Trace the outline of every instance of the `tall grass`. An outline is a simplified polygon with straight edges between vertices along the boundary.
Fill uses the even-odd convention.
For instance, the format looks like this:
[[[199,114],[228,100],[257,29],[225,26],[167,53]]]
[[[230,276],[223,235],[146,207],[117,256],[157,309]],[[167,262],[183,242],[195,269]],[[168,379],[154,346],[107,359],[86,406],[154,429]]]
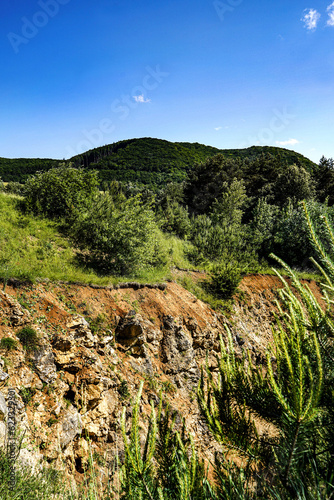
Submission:
[[[175,237],[168,237],[161,233],[158,244],[165,257],[164,262],[158,266],[153,266],[136,275],[123,277],[117,277],[109,275],[99,275],[94,269],[84,266],[78,258],[78,253],[69,240],[61,233],[59,223],[29,214],[23,214],[19,207],[21,201],[18,196],[0,193],[0,278],[5,283],[10,277],[33,282],[37,279],[49,279],[53,281],[69,281],[105,285],[125,280],[137,279],[141,281],[156,281],[165,279],[169,277],[169,270],[171,265],[182,266],[187,264],[184,254],[184,242]]]

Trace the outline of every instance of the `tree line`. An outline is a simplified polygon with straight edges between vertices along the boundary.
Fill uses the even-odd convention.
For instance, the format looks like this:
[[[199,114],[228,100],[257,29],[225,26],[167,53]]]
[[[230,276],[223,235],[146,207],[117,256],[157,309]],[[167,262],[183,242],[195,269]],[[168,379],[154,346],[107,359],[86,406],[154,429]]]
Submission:
[[[332,159],[322,158],[316,169],[310,171],[298,164],[285,166],[273,155],[263,155],[253,160],[227,159],[220,154],[194,166],[182,183],[170,183],[158,191],[151,190],[146,186],[117,181],[101,182],[98,171],[75,167],[65,163],[30,177],[24,185],[14,183],[2,184],[2,190],[24,195],[24,209],[48,218],[61,220],[66,233],[81,250],[87,265],[95,266],[102,273],[130,274],[146,267],[163,265],[167,261],[165,239],[173,235],[183,241],[186,258],[195,266],[215,266],[216,271],[229,274],[232,266],[239,274],[248,269],[255,271],[267,262],[272,252],[284,259],[288,264],[302,270],[312,267],[309,258],[314,256],[314,249],[307,238],[307,226],[301,204],[302,199],[306,201],[310,213],[319,226],[320,217],[326,215],[331,222],[334,217],[334,167]]]

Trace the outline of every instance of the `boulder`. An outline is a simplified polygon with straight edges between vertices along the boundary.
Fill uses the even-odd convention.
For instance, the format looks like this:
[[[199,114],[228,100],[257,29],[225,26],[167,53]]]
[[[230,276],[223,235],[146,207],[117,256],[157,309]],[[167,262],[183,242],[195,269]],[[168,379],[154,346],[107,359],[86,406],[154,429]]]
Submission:
[[[90,329],[89,323],[85,319],[85,318],[79,315],[74,315],[66,325],[74,335],[74,339],[78,341],[81,345],[86,347],[91,348],[95,347],[98,342],[98,338],[94,335],[92,333]]]
[[[195,359],[195,352],[192,346],[192,340],[184,331],[181,326],[176,325],[173,316],[166,316],[163,318],[164,334],[162,345],[162,360],[165,364],[165,373],[173,376],[178,387],[185,386],[189,389],[193,388],[197,384],[200,377],[200,372]]]
[[[0,290],[1,309],[4,314],[9,320],[12,326],[17,326],[25,324],[30,321],[30,314],[27,310],[23,309],[19,302],[12,297],[8,294]]]
[[[57,373],[54,356],[51,350],[47,347],[44,347],[34,353],[35,361],[35,368],[38,375],[43,382],[50,384],[56,379]]]
[[[64,418],[62,424],[60,435],[60,444],[62,448],[65,448],[72,441],[73,441],[76,436],[81,433],[82,427],[82,422],[81,417],[77,410],[71,409],[66,413]]]

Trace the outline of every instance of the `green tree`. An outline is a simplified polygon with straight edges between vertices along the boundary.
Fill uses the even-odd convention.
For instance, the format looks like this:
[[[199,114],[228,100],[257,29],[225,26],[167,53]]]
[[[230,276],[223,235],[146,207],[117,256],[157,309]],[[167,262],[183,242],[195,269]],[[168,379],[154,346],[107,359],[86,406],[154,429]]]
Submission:
[[[121,204],[115,206],[113,198],[107,193],[96,195],[88,211],[81,213],[71,230],[73,239],[79,247],[83,249],[87,248],[90,252],[89,257],[90,262],[98,265],[103,273],[112,271],[119,274],[129,274],[139,271],[145,267],[159,263],[158,229],[155,219],[154,213],[150,207],[142,203],[139,196],[126,200]]]
[[[26,209],[35,213],[44,215],[50,218],[63,218],[70,220],[88,208],[97,191],[97,187],[99,183],[96,171],[87,171],[62,164],[61,166],[36,174],[27,181],[25,187],[25,205]]]
[[[189,173],[185,183],[184,194],[186,204],[194,214],[208,214],[210,211],[215,200],[220,198],[224,192],[231,183],[233,179],[241,179],[242,175],[242,160],[227,159],[221,154],[207,159],[206,162],[196,165]]]
[[[280,213],[278,206],[268,203],[267,198],[259,198],[253,212],[253,217],[250,225],[252,246],[254,246],[260,257],[267,258],[269,254],[273,251],[274,236],[276,232]]]
[[[244,457],[243,465],[230,465],[216,456],[215,467],[219,498],[304,499],[327,499],[334,495],[333,473],[334,469],[334,410],[334,394],[332,389],[334,376],[334,323],[332,318],[334,263],[334,231],[326,215],[321,216],[322,230],[318,233],[304,202],[305,217],[310,239],[321,263],[317,265],[324,277],[324,298],[327,304],[325,311],[307,285],[302,285],[294,273],[283,261],[273,256],[290,276],[291,285],[276,271],[284,286],[280,293],[279,312],[274,330],[274,347],[268,352],[266,371],[254,363],[248,352],[241,359],[235,355],[232,337],[228,329],[228,342],[226,346],[221,340],[221,355],[217,357],[219,376],[217,380],[207,366],[206,370],[207,386],[203,372],[198,393],[199,405],[214,436],[227,450],[232,448]],[[260,435],[254,422],[257,417],[272,424],[278,432],[272,436]],[[243,482],[244,490],[239,488]]]
[[[334,160],[331,158],[327,159],[323,155],[319,163],[318,169],[315,170],[314,175],[315,180],[316,184],[317,196],[319,201],[323,202],[327,199],[328,204],[331,206],[334,204]]]
[[[133,408],[131,431],[129,438],[126,431],[125,408],[123,410],[121,426],[125,448],[125,461],[121,471],[121,493],[123,499],[160,500],[216,500],[213,489],[208,480],[203,462],[197,456],[192,438],[185,435],[185,426],[180,432],[175,429],[175,418],[171,414],[168,404],[164,412],[161,395],[157,415],[152,402],[151,405],[151,413],[144,446],[140,446],[139,423],[139,409],[143,383],[142,381]]]
[[[290,198],[295,204],[299,201],[306,199],[311,199],[315,197],[315,189],[314,182],[310,173],[301,166],[298,166],[294,164],[285,168],[283,172],[278,176],[276,182],[274,183],[273,190],[275,198],[275,204],[283,206]]]
[[[187,209],[182,206],[175,200],[170,200],[167,198],[164,210],[160,206],[157,211],[157,217],[160,226],[163,231],[174,234],[180,237],[180,238],[187,239],[190,234],[191,224]]]
[[[228,227],[234,226],[235,227],[240,227],[242,219],[243,213],[242,207],[247,197],[244,181],[234,178],[229,186],[227,182],[222,183],[222,195],[215,199],[212,205],[211,218],[213,223]]]

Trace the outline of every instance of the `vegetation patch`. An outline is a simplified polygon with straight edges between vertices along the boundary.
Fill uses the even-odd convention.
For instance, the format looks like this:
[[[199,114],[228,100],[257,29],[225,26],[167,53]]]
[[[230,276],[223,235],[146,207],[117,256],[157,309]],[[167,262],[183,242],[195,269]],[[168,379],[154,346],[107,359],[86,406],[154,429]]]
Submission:
[[[16,335],[19,339],[24,348],[28,351],[34,350],[38,348],[39,342],[39,337],[36,331],[31,327],[27,326],[22,328],[18,331]]]
[[[4,349],[8,350],[8,351],[17,349],[17,341],[14,339],[10,337],[3,337],[0,341],[0,349]]]

